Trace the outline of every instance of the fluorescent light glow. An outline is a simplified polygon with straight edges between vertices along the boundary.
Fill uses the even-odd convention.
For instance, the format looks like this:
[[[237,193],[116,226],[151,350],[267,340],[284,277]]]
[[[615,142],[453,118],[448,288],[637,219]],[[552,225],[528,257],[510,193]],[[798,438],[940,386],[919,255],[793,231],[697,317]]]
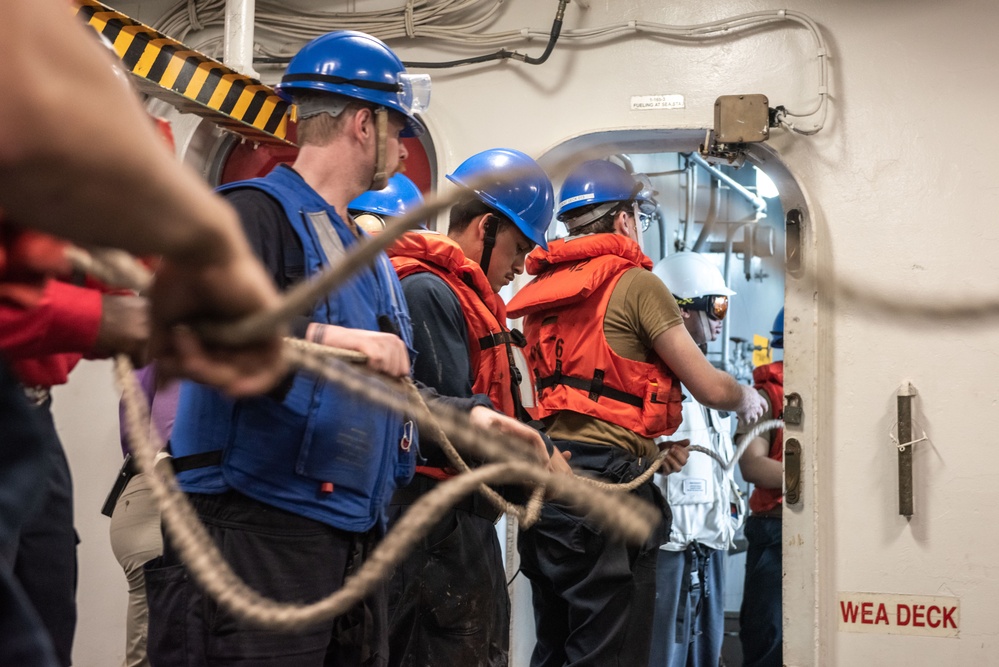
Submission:
[[[765,198],[771,198],[778,197],[779,193],[776,186],[769,176],[761,170],[754,167],[756,170],[756,191],[759,196]]]

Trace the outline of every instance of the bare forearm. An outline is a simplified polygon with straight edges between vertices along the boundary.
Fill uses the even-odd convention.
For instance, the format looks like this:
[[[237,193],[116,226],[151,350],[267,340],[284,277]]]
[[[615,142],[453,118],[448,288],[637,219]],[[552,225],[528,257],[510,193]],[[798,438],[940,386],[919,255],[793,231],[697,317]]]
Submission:
[[[706,371],[704,377],[698,379],[698,391],[691,390],[695,398],[705,406],[719,410],[736,411],[743,404],[745,392],[742,385],[736,381],[734,377],[714,367],[710,367],[710,371]]]
[[[740,384],[731,376],[713,367],[682,326],[677,326],[664,331],[654,339],[653,344],[656,353],[673,371],[698,402],[714,409],[735,411],[741,420],[748,421],[756,419],[762,411],[762,399],[753,388]]]
[[[768,489],[781,489],[783,485],[783,476],[782,463],[766,456],[765,452],[769,447],[769,443],[764,438],[756,438],[739,462],[741,474],[745,480],[757,486]]]

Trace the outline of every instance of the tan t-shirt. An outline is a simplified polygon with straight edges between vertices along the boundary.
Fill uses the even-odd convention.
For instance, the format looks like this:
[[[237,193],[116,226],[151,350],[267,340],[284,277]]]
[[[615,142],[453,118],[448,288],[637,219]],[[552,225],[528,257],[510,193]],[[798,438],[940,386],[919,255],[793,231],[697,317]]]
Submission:
[[[682,324],[681,314],[674,298],[662,281],[649,271],[636,267],[625,272],[613,289],[603,324],[604,334],[612,350],[624,358],[639,361],[647,361],[654,355],[653,342],[660,334],[673,327]],[[659,452],[653,441],[623,427],[586,415],[565,410],[547,419],[547,434],[553,438],[619,446],[641,457],[654,456]]]

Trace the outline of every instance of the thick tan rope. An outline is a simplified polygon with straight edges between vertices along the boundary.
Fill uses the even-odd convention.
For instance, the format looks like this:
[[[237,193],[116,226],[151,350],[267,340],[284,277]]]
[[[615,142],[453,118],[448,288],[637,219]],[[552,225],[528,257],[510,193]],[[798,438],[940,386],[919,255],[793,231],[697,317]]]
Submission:
[[[411,402],[407,394],[392,386],[383,378],[361,368],[349,365],[333,358],[319,358],[304,352],[299,346],[286,346],[284,352],[289,363],[326,379],[372,402],[400,413],[410,415],[421,430],[443,429],[454,443],[473,456],[482,460],[528,463],[540,469],[533,459],[526,443],[500,434],[478,430],[470,424],[465,414],[446,405],[435,405],[433,413]],[[581,507],[593,521],[599,524],[610,534],[630,542],[639,543],[645,539],[657,520],[655,509],[639,500],[626,495],[609,492],[593,495],[593,490],[587,482],[577,476],[553,475],[544,470],[542,476],[550,495]],[[526,478],[523,483],[532,482]]]
[[[509,502],[489,486],[482,484],[479,491],[498,511],[515,516],[523,529],[529,528],[539,519],[545,496],[545,488],[543,484],[535,487],[526,505],[522,507]],[[412,381],[406,381],[404,385],[412,404],[418,405],[427,418],[421,427],[423,433],[438,444],[454,467],[461,473],[469,472],[470,468],[460,455],[439,423],[431,417],[430,411]]]
[[[413,382],[407,379],[398,384],[408,397],[411,404],[428,417],[421,427],[421,437],[425,436],[437,443],[453,466],[461,473],[468,472],[470,469],[437,421],[429,417],[430,411]],[[533,525],[540,516],[545,490],[543,485],[536,487],[526,505],[522,507],[509,502],[493,489],[483,483],[478,490],[498,511],[516,516],[522,528],[526,529]],[[355,362],[365,362],[367,357],[360,353],[343,354],[352,352],[330,347],[295,338],[285,338],[285,345],[291,346],[320,358],[329,357]]]
[[[545,473],[536,466],[519,462],[486,465],[441,484],[420,498],[391,532],[387,534],[359,571],[345,582],[342,588],[322,600],[309,604],[281,603],[265,598],[250,588],[231,570],[184,495],[179,489],[169,466],[154,466],[156,454],[162,443],[157,442],[155,431],[146,428],[148,413],[141,398],[141,391],[126,358],[120,356],[116,362],[116,375],[124,393],[130,397],[125,403],[129,433],[138,434],[129,441],[139,470],[147,475],[154,495],[160,507],[167,533],[192,575],[210,596],[240,619],[261,626],[281,630],[299,630],[342,614],[371,592],[407,554],[411,546],[427,534],[443,511],[485,483],[518,483],[528,479],[543,484]]]
[[[165,529],[184,563],[202,588],[222,606],[244,621],[270,628],[296,630],[342,614],[371,591],[439,519],[441,512],[457,503],[462,497],[491,483],[527,483],[537,486],[526,509],[514,511],[523,522],[537,521],[546,485],[554,496],[575,507],[612,533],[632,542],[643,542],[659,518],[653,508],[627,496],[594,494],[573,476],[551,475],[534,463],[527,463],[526,444],[489,433],[477,433],[460,412],[436,405],[433,415],[410,382],[403,393],[391,389],[385,381],[352,369],[340,360],[363,361],[365,356],[350,350],[323,349],[321,357],[301,342],[286,344],[283,352],[293,366],[306,369],[397,412],[411,414],[421,428],[440,437],[446,429],[475,455],[486,460],[503,460],[504,464],[490,464],[462,474],[437,486],[413,505],[354,576],[328,598],[306,605],[281,603],[267,599],[247,586],[233,573],[178,486],[169,466],[155,467],[156,454],[162,447],[153,429],[148,429],[149,414],[127,358],[116,358],[116,374],[123,393],[130,445],[139,470],[146,474],[162,514]],[[147,270],[117,254],[96,256],[74,248],[68,255],[75,265],[111,284],[143,289],[150,283]]]
[[[147,290],[152,281],[152,274],[129,254],[120,250],[104,248],[92,248],[87,250],[74,246],[67,246],[64,250],[65,256],[74,269],[92,277],[110,287],[120,287],[143,292]]]
[[[406,232],[420,228],[424,221],[432,219],[455,204],[467,195],[468,189],[454,188],[447,194],[431,194],[426,197],[423,205],[390,220],[383,231],[354,245],[336,262],[329,265],[321,272],[285,292],[280,307],[248,317],[241,321],[222,325],[208,324],[197,327],[198,334],[206,340],[228,345],[238,345],[266,338],[299,313],[305,312],[326,295],[334,291],[361,269],[374,263],[379,255],[390,247]],[[495,178],[481,177],[469,182],[469,190],[494,182]],[[504,173],[504,179],[513,180],[525,174],[525,170],[511,170]]]
[[[711,457],[725,470],[726,474],[730,474],[735,465],[744,453],[751,441],[764,433],[784,427],[784,421],[777,419],[762,422],[758,424],[740,438],[737,450],[730,461],[725,461],[717,452],[698,445],[687,445],[688,451],[702,453]],[[616,491],[631,491],[648,481],[659,469],[662,462],[668,454],[668,450],[663,450],[656,458],[650,466],[639,476],[627,483],[610,483],[591,478],[580,477],[583,481],[597,488]]]
[[[463,414],[436,405],[433,415],[422,401],[412,401],[413,385],[401,392],[382,380],[331,357],[331,353],[358,362],[356,352],[324,350],[323,358],[296,345],[285,345],[284,354],[292,365],[314,373],[376,403],[413,417],[421,428],[439,438],[444,432],[476,457],[505,463],[487,465],[441,484],[418,501],[379,546],[362,569],[334,594],[311,605],[282,604],[263,598],[232,573],[167,469],[156,475],[152,470],[158,443],[149,441],[148,415],[127,361],[119,357],[115,368],[124,393],[130,437],[139,469],[149,475],[153,492],[160,504],[166,529],[193,576],[210,595],[240,618],[272,628],[295,629],[339,615],[364,596],[435,522],[441,510],[454,505],[463,496],[487,483],[529,483],[537,486],[529,504],[518,517],[535,521],[545,489],[614,535],[633,542],[643,542],[659,519],[655,509],[619,491],[629,490],[648,480],[658,467],[658,463],[627,485],[613,485],[571,476],[553,475],[526,460],[525,445],[491,433],[477,433]],[[374,260],[402,234],[454,204],[464,193],[459,190],[446,197],[429,197],[423,207],[393,221],[381,234],[354,246],[340,262],[288,293],[279,308],[231,325],[199,327],[199,333],[209,341],[238,345],[268,336],[293,315],[303,311]],[[149,284],[148,273],[97,261],[85,268],[111,284],[143,289]],[[78,266],[88,261],[77,256]]]
[[[742,457],[752,440],[767,432],[784,428],[784,422],[778,418],[758,423],[741,437],[736,450],[731,460],[725,461],[718,452],[698,445],[689,445],[688,450],[692,452],[699,452],[708,455],[713,459],[724,469],[727,474],[731,473],[737,463]]]
[[[595,494],[569,476],[552,475],[535,464],[512,460],[499,464],[488,464],[443,482],[419,499],[385,537],[358,572],[347,580],[342,588],[325,598],[311,604],[281,603],[265,598],[250,588],[231,570],[178,486],[169,466],[155,466],[156,453],[163,447],[154,430],[147,427],[149,416],[130,362],[123,356],[118,356],[115,366],[116,378],[123,391],[130,446],[139,470],[146,475],[161,511],[166,532],[192,575],[208,594],[237,617],[250,623],[274,629],[299,630],[342,614],[370,592],[429,530],[439,519],[441,512],[454,505],[463,497],[487,483],[532,483],[551,486],[553,493],[608,529],[625,523],[638,529],[630,538],[643,540],[658,519],[654,509],[627,496]],[[355,378],[344,383],[332,366],[321,367],[322,361],[308,356],[310,367],[325,377],[369,397],[378,390],[360,376],[360,384],[354,385]]]

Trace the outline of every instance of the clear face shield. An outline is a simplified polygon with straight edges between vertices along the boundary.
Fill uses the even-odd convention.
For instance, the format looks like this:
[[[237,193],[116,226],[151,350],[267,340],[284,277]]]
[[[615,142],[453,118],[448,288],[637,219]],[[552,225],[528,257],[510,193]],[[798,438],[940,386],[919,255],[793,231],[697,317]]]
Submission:
[[[408,110],[410,114],[419,114],[425,112],[429,106],[431,94],[431,78],[429,74],[413,74],[405,73],[399,75],[399,83],[402,88],[399,101],[402,107]]]

